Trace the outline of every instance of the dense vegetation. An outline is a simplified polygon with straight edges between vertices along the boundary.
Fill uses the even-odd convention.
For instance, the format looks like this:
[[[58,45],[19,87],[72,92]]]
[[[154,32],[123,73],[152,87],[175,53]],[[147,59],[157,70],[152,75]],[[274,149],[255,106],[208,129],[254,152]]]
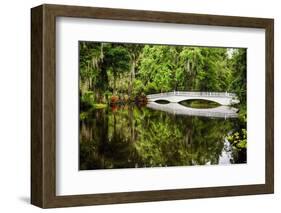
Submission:
[[[141,95],[177,90],[178,91],[199,91],[234,92],[238,95],[241,102],[245,104],[246,98],[246,49],[214,48],[158,45],[125,44],[109,43],[80,42],[80,94],[82,106],[102,107],[103,105],[111,102],[126,101],[133,101]]]

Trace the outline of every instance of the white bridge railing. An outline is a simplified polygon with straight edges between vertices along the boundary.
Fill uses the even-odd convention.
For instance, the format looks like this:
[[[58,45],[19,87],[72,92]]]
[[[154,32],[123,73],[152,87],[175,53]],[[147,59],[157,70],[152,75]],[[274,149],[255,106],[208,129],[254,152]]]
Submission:
[[[150,99],[163,97],[176,96],[180,96],[197,97],[229,97],[233,98],[237,97],[235,93],[221,92],[193,92],[177,91],[173,91],[175,92],[170,92],[154,94],[147,95],[147,98]]]

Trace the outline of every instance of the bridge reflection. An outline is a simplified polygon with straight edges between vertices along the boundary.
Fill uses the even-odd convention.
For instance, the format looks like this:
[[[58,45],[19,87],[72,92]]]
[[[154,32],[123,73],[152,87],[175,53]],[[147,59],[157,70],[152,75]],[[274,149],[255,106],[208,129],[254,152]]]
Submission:
[[[160,104],[155,102],[149,102],[146,106],[149,108],[166,112],[177,115],[181,115],[200,116],[204,117],[225,118],[234,118],[238,117],[237,111],[239,110],[235,108],[227,106],[220,106],[213,108],[206,108],[202,109],[187,107],[177,103]]]

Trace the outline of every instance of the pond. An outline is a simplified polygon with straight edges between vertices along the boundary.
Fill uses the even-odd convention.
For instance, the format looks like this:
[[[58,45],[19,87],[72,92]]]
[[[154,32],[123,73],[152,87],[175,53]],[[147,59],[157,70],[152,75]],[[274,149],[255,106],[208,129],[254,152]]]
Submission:
[[[197,116],[179,115],[146,107],[139,107],[135,105],[127,105],[123,106],[109,106],[104,109],[92,110],[83,113],[82,117],[80,113],[80,142],[79,170],[106,169],[125,168],[161,167],[176,166],[207,165],[229,164],[242,163],[246,163],[246,149],[237,149],[228,142],[227,136],[236,130],[241,128],[241,124],[238,118],[220,118]]]

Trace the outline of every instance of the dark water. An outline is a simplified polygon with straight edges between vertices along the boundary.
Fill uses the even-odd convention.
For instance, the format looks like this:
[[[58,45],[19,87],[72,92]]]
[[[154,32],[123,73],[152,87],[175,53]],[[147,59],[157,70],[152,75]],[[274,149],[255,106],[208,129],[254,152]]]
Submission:
[[[120,168],[155,167],[178,166],[227,164],[242,163],[246,163],[246,150],[240,150],[233,148],[226,138],[227,135],[240,128],[239,119],[235,118],[224,119],[222,118],[213,118],[190,116],[175,115],[145,107],[139,107],[133,106],[109,107],[105,109],[83,112],[83,116],[80,115],[80,153],[79,160],[80,170]]]
[[[219,104],[215,102],[204,100],[200,100],[192,99],[194,100],[189,100],[180,102],[180,104],[181,104],[188,107],[197,108],[203,108],[201,109],[208,108],[214,108],[219,106]]]

